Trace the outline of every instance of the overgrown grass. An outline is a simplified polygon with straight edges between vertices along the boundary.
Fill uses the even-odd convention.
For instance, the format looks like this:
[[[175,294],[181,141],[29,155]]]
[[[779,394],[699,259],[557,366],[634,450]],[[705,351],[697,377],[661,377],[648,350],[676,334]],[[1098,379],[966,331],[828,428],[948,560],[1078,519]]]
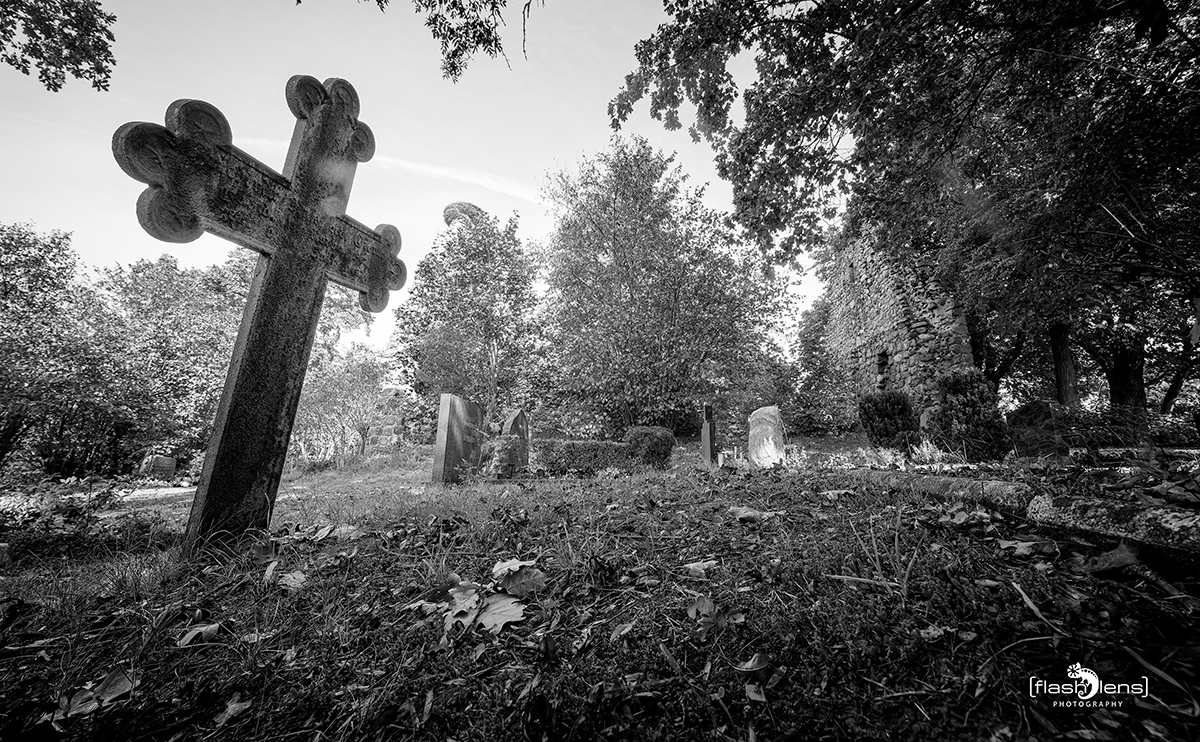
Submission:
[[[1188,739],[1196,738],[1195,694],[1200,633],[1185,601],[1169,599],[1135,572],[1079,572],[1073,553],[1093,554],[1098,548],[1040,536],[988,513],[928,503],[909,493],[847,488],[834,474],[700,472],[679,464],[672,471],[606,479],[442,488],[425,482],[429,466],[416,460],[408,470],[364,468],[291,480],[296,503],[281,498],[274,539],[231,557],[188,565],[175,562],[175,534],[136,517],[119,538],[86,532],[72,554],[31,539],[19,542],[0,588],[0,736],[85,739],[423,740]],[[440,600],[464,582],[490,594],[494,564],[509,559],[533,560],[546,577],[544,587],[520,598],[525,617],[496,631],[446,625]],[[1151,697],[1118,709],[1057,710],[1027,694],[1031,675],[1062,682],[1075,661],[1115,683],[1150,676]],[[103,697],[102,680],[123,675],[137,684],[99,707],[52,719],[86,688]],[[1040,544],[1021,557],[998,540]]]

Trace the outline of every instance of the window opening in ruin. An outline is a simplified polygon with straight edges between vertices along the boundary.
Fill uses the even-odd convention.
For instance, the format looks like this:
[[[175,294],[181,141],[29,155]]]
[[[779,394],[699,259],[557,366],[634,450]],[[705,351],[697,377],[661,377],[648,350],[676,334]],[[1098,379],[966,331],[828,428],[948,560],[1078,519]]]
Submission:
[[[888,378],[889,356],[886,350],[878,352],[876,361],[877,373],[876,388],[880,391],[884,391],[888,389]]]

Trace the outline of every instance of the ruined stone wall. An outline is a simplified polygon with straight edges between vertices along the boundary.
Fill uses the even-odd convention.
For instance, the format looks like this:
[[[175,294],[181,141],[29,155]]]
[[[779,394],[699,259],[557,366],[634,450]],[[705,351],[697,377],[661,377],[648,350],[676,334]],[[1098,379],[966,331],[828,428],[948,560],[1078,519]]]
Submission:
[[[931,261],[916,259],[908,264],[873,249],[874,241],[868,236],[836,251],[826,273],[826,291],[830,306],[830,322],[825,341],[837,363],[847,370],[852,391],[858,395],[892,388],[908,393],[919,415],[936,404],[936,378],[942,375],[974,368],[966,321],[948,291],[933,278],[935,267]]]

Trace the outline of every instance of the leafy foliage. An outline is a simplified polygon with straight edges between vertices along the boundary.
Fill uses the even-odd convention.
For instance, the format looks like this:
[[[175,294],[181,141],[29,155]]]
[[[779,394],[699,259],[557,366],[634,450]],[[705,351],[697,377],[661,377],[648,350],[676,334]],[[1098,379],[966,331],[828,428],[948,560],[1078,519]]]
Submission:
[[[116,16],[104,12],[98,0],[12,0],[4,3],[0,18],[0,61],[27,75],[36,67],[39,80],[48,91],[60,91],[68,74],[78,79],[88,80],[96,90],[107,90],[112,65],[116,63],[110,48],[114,38],[110,27],[116,20]]]
[[[533,290],[534,269],[517,235],[517,221],[514,216],[502,228],[497,219],[475,208],[454,209],[447,207],[448,229],[439,235],[432,248],[417,266],[409,298],[396,308],[397,326],[389,346],[399,378],[423,401],[421,409],[436,417],[436,398],[442,392],[454,393],[484,405],[487,419],[494,420],[501,409],[521,404],[535,335],[532,314],[536,299]]]
[[[795,406],[791,427],[803,435],[823,435],[848,431],[856,424],[853,413],[855,407],[845,370],[832,356],[826,341],[830,314],[830,305],[827,297],[821,296],[799,316],[793,348],[797,371]]]
[[[388,370],[387,363],[372,348],[356,343],[344,351],[313,359],[309,367],[294,424],[290,446],[300,465],[310,468],[317,465],[341,466],[366,454],[368,430],[387,404],[383,389]]]
[[[858,416],[870,442],[876,446],[908,450],[919,441],[920,424],[907,393],[895,390],[885,390],[878,392],[862,395],[858,398]]]
[[[547,294],[542,315],[547,338],[542,350],[538,389],[549,407],[578,408],[604,432],[615,435],[632,425],[658,424],[671,428],[696,415],[697,403],[737,384],[765,339],[765,323],[782,301],[781,282],[771,279],[760,259],[725,226],[723,216],[702,206],[701,191],[688,189],[672,158],[652,149],[643,139],[614,140],[607,151],[581,162],[576,172],[561,172],[553,176],[547,192],[557,208],[556,230],[545,252]]]

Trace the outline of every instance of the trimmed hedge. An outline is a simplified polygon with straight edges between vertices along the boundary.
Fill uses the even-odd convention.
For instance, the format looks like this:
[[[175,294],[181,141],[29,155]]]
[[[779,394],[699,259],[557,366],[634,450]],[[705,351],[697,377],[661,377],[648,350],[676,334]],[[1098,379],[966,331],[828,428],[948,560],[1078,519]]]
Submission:
[[[653,426],[629,428],[622,441],[630,446],[629,454],[637,461],[659,469],[667,468],[676,439],[668,428]]]
[[[609,441],[589,441],[554,439],[539,439],[534,442],[532,452],[534,461],[532,466],[550,475],[564,475],[574,473],[584,475],[593,475],[600,470],[611,467],[623,470],[630,470],[634,464],[628,444]]]
[[[907,394],[893,389],[859,396],[858,405],[859,419],[871,443],[878,447],[895,448],[907,451],[920,442],[920,423]]]
[[[624,442],[581,440],[535,439],[531,452],[531,468],[549,475],[576,474],[590,476],[606,468],[629,471],[643,465],[666,469],[676,440],[669,429],[658,427],[635,427],[627,431]]]

